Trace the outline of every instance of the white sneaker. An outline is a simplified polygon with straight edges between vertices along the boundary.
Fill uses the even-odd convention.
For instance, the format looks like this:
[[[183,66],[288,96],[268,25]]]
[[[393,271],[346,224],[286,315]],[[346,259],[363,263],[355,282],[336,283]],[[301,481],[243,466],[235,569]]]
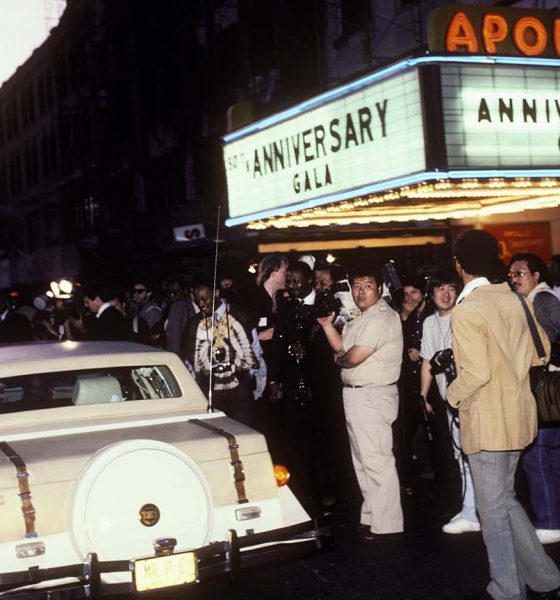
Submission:
[[[459,534],[469,532],[478,532],[481,530],[480,523],[472,521],[466,519],[459,513],[452,518],[449,522],[442,527],[442,531],[449,534]]]
[[[548,544],[555,543],[560,541],[560,530],[556,529],[536,529],[536,534],[539,540],[543,545]]]

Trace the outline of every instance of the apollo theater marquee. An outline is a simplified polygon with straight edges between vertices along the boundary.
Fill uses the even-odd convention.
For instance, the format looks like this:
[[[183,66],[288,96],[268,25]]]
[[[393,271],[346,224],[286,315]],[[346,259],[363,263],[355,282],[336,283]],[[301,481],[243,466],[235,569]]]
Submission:
[[[560,206],[560,16],[557,12],[456,4],[442,6],[431,15],[429,26],[429,53],[406,59],[224,136],[223,149],[228,188],[229,226],[242,225],[250,229],[291,228],[399,223],[430,219],[441,220],[520,212],[528,209]]]

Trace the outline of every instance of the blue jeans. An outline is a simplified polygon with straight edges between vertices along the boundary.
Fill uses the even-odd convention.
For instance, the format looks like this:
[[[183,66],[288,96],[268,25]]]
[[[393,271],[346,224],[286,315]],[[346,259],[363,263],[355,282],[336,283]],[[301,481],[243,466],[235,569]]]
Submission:
[[[560,427],[539,428],[537,439],[523,454],[521,462],[527,478],[531,503],[536,518],[535,525],[537,529],[551,529],[560,530]]]
[[[546,592],[560,587],[560,571],[544,550],[536,535],[534,528],[524,510],[515,497],[514,486],[515,471],[520,457],[520,451],[498,452],[482,451],[468,456],[475,489],[476,502],[489,562],[491,581],[487,588],[488,593],[496,600],[524,600],[526,596],[526,585],[536,592]]]

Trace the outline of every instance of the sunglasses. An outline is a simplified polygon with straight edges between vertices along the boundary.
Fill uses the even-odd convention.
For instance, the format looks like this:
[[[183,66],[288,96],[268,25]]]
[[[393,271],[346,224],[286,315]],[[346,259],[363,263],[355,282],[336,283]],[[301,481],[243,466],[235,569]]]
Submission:
[[[144,288],[134,288],[133,291],[134,294],[140,294],[148,291]]]
[[[529,273],[528,271],[518,270],[514,271],[510,271],[507,275],[508,279],[520,278],[523,277]]]

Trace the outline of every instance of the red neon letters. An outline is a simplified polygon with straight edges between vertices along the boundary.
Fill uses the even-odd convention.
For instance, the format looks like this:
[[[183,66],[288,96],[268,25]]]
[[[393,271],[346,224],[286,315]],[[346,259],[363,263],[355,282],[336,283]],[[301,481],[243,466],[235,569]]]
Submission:
[[[560,19],[553,19],[552,25],[545,23],[537,17],[529,15],[525,15],[514,21],[509,21],[502,15],[495,13],[487,13],[482,17],[481,34],[479,37],[467,14],[461,10],[453,15],[446,32],[445,39],[445,47],[448,52],[456,52],[497,54],[500,50],[500,44],[507,42],[509,37],[520,54],[531,57],[539,56],[544,53],[551,39],[555,55],[560,57]]]

